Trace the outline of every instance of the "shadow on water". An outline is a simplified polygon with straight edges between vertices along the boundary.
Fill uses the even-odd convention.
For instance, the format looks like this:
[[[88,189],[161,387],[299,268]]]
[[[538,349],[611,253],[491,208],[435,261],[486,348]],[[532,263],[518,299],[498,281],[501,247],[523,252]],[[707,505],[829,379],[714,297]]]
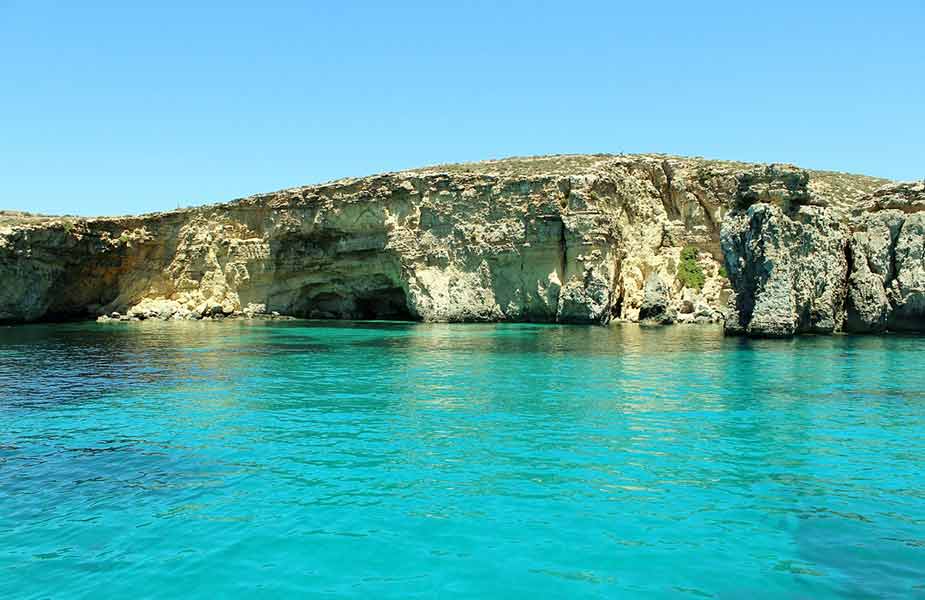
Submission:
[[[181,384],[196,380],[227,381],[235,377],[235,369],[264,356],[327,352],[330,344],[315,342],[311,337],[274,336],[274,330],[263,323],[142,323],[102,325],[86,323],[18,326],[0,328],[0,377],[7,383],[0,392],[0,408],[19,406],[39,407],[47,403],[80,402],[133,389],[138,386]]]

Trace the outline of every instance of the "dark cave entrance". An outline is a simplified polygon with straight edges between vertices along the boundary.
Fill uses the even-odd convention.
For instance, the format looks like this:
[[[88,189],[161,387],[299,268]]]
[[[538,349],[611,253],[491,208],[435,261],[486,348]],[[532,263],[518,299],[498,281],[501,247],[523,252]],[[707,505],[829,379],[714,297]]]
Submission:
[[[407,298],[404,290],[398,286],[384,289],[373,290],[362,294],[355,298],[355,314],[353,318],[361,320],[393,320],[412,321],[416,320],[411,314],[407,305]]]
[[[376,287],[369,289],[330,289],[305,296],[300,306],[294,309],[294,315],[317,319],[352,320],[379,320],[418,321],[408,308],[406,292],[402,287],[388,285],[383,287]]]

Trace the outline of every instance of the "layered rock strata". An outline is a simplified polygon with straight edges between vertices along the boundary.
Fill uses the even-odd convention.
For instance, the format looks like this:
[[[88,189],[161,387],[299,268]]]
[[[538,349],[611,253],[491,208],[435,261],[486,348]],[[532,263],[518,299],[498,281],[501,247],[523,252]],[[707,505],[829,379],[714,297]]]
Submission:
[[[119,319],[188,319],[282,315],[323,318],[606,323],[610,321],[697,322],[720,320],[731,297],[730,331],[762,335],[839,331],[846,323],[869,322],[871,331],[897,323],[917,323],[916,276],[882,270],[878,251],[883,236],[858,238],[847,251],[850,230],[840,216],[874,201],[899,202],[869,193],[887,182],[871,178],[772,166],[648,155],[623,156],[597,155],[540,157],[428,168],[285,190],[218,205],[133,217],[81,219],[0,213],[0,322],[20,322],[104,316]],[[684,247],[693,248],[702,279],[693,285],[678,278],[679,258]],[[852,292],[847,282],[861,254],[873,256]],[[898,235],[890,238],[893,259],[915,253]],[[887,308],[871,282],[880,281]]]

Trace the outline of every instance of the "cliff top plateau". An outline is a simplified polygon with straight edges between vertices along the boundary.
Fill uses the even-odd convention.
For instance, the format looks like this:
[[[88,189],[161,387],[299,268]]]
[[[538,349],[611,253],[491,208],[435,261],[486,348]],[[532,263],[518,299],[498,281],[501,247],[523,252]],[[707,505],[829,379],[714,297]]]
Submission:
[[[147,213],[85,217],[72,215],[46,215],[13,210],[0,210],[0,228],[21,225],[42,225],[58,220],[129,218],[140,216],[200,210],[231,202],[252,203],[316,189],[326,190],[373,185],[384,177],[425,176],[482,177],[504,179],[516,179],[590,175],[605,172],[615,164],[643,161],[669,161],[695,169],[707,177],[727,175],[767,166],[763,163],[755,163],[649,153],[645,154],[566,154],[525,157],[514,157],[465,163],[442,164],[360,177],[347,177],[321,183],[282,189],[274,192],[261,193],[228,201],[153,213]],[[806,169],[810,176],[810,186],[817,195],[839,208],[850,209],[855,202],[879,188],[892,183],[889,179],[864,175],[831,171]],[[798,169],[794,164],[777,163],[780,167]]]

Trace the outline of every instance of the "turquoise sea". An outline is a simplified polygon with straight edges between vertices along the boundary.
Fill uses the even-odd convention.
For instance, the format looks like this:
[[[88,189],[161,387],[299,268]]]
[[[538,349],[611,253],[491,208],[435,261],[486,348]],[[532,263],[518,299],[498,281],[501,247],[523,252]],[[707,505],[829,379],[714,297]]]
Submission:
[[[806,337],[791,341],[725,339],[717,327],[571,327],[528,325],[427,325],[402,323],[228,322],[45,325],[0,328],[0,598],[908,598],[925,597],[925,337]]]

